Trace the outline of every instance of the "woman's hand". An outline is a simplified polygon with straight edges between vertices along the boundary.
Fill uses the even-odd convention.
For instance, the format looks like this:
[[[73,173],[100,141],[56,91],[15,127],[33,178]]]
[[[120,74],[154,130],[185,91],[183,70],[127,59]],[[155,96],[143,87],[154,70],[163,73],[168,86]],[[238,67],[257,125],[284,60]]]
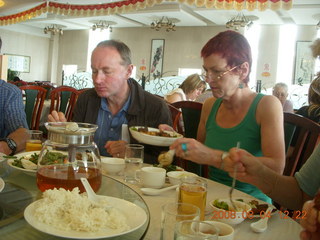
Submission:
[[[127,142],[123,140],[118,140],[120,141],[107,141],[105,147],[108,153],[114,157],[120,158],[124,158],[125,154],[125,147],[127,143]]]
[[[300,238],[303,240],[319,240],[320,238],[320,211],[315,208],[315,204],[314,199],[313,201],[309,201],[305,202],[303,207],[303,211],[307,211],[306,212],[305,218],[302,219],[300,223],[304,229],[300,234]]]
[[[66,120],[64,113],[55,111],[54,109],[51,113],[51,114],[48,115],[48,122],[67,122],[67,118]]]
[[[190,138],[178,138],[170,147],[170,149],[175,149],[175,152],[176,156],[180,157],[187,160],[191,160],[192,161],[200,164],[204,164],[213,165],[212,158],[213,154],[212,153],[213,149],[209,148],[198,141],[194,139]]]

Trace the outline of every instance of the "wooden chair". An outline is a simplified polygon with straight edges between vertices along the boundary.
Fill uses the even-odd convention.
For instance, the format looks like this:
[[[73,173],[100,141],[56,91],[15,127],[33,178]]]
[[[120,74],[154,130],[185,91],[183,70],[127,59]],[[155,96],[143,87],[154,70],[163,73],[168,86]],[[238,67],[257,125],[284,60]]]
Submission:
[[[182,131],[181,126],[179,124],[180,119],[182,112],[177,108],[168,103],[168,106],[171,113],[173,125],[173,128],[176,132],[181,133]]]
[[[182,127],[184,128],[183,135],[188,138],[192,138],[196,139],[197,137],[198,125],[199,125],[202,108],[203,104],[199,102],[187,101],[178,101],[180,102],[175,102],[170,104],[179,109],[181,109],[183,121],[184,126]],[[201,165],[190,161],[186,161],[182,159],[178,158],[176,158],[176,164],[180,166],[186,170],[197,174],[204,177],[208,177],[208,166]]]
[[[67,120],[67,121],[71,121],[72,120],[73,110],[77,100],[79,93],[79,91],[72,87],[66,86],[61,86],[52,90],[50,96],[51,102],[50,109],[50,113],[54,110],[64,113]]]
[[[295,172],[299,170],[309,157],[313,151],[318,142],[320,134],[320,125],[313,121],[300,115],[295,114],[291,113],[284,113],[285,144],[286,146],[286,164],[284,172],[284,175],[293,176]]]
[[[39,129],[40,119],[46,95],[47,90],[39,86],[31,85],[25,85],[19,87],[24,94],[25,98],[25,109],[27,121],[29,128],[33,130],[37,130]]]

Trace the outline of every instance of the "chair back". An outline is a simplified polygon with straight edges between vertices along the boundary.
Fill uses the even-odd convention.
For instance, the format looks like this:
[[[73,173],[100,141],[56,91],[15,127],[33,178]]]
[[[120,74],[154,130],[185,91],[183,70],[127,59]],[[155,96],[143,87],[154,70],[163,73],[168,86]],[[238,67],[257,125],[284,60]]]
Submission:
[[[72,120],[73,112],[77,99],[78,99],[79,91],[72,87],[66,86],[61,86],[52,90],[50,96],[51,101],[50,108],[50,113],[54,110],[64,113],[67,120],[67,121],[71,121]]]
[[[284,175],[293,176],[295,172],[299,170],[301,167],[307,160],[313,151],[318,142],[320,134],[320,125],[313,121],[300,115],[285,112],[284,115],[285,144],[286,148],[286,164],[284,172]]]
[[[168,103],[168,107],[171,113],[173,125],[173,129],[177,132],[183,134],[183,129],[181,127],[179,123],[182,112],[177,108]]]
[[[38,130],[39,129],[40,119],[47,90],[39,86],[31,85],[25,85],[19,87],[24,94],[25,98],[25,109],[27,121],[29,128],[30,129],[34,130]]]
[[[199,102],[187,101],[178,101],[180,102],[175,102],[170,105],[172,105],[176,108],[181,109],[183,121],[183,129],[184,127],[183,135],[188,138],[192,138],[196,139],[197,137],[198,125],[199,125],[202,108],[203,104]],[[177,160],[176,164],[188,171],[198,174],[199,176],[208,177],[208,166],[201,165],[193,162],[177,158]],[[182,128],[182,126],[179,127]]]

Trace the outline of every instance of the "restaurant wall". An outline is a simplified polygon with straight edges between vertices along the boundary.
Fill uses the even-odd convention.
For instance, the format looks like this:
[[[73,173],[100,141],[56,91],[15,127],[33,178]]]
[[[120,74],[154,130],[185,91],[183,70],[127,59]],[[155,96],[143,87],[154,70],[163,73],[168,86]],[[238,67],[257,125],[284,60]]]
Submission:
[[[30,82],[38,80],[41,81],[45,81],[49,80],[47,76],[48,72],[49,46],[50,42],[49,38],[32,35],[24,33],[17,32],[1,29],[0,34],[2,41],[2,45],[1,54],[10,54],[30,56],[31,57],[30,66],[30,73],[21,73],[20,76],[22,80]]]

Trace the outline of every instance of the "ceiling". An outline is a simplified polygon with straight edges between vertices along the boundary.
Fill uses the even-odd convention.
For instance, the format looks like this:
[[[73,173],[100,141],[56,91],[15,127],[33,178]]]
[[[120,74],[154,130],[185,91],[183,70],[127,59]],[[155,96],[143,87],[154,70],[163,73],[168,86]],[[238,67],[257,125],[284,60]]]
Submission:
[[[199,8],[189,5],[171,1],[145,9],[123,14],[117,14],[108,16],[92,17],[86,17],[64,16],[47,13],[27,21],[12,25],[0,27],[0,28],[5,29],[25,32],[43,35],[43,28],[49,25],[56,24],[63,26],[64,31],[71,30],[88,29],[92,27],[94,21],[103,20],[114,22],[113,28],[124,27],[150,27],[151,22],[159,19],[164,16],[176,20],[176,27],[189,26],[211,26],[224,25],[227,21],[236,16],[238,12],[235,10],[225,10],[207,9],[204,7]],[[293,0],[293,7],[290,11],[283,10],[271,11],[273,10],[260,11],[256,10],[250,12],[246,10],[242,12],[254,21],[255,24],[274,24],[279,25],[287,23],[293,23],[299,25],[316,25],[320,20],[320,0]],[[0,10],[0,16],[14,14],[26,10],[45,2],[44,0],[4,0],[5,4]],[[82,4],[89,4],[108,3],[115,0],[108,1],[98,0],[51,0],[59,3]]]

